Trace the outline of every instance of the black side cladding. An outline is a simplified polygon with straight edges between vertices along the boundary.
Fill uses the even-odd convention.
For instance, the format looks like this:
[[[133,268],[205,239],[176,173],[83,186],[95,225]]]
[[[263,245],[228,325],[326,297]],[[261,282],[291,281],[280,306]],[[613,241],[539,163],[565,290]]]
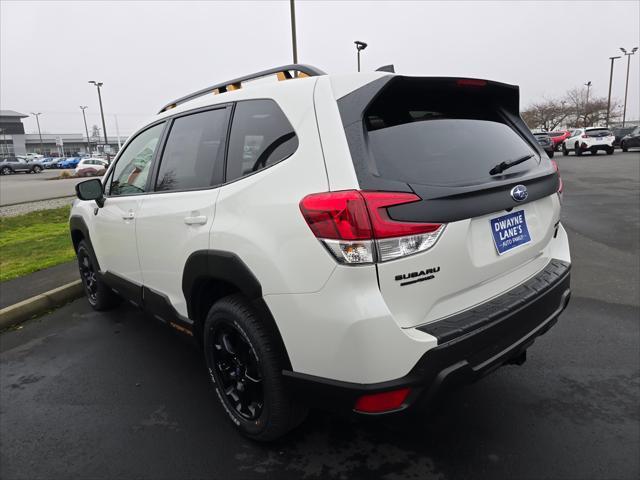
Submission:
[[[488,81],[480,81],[443,77],[411,77],[388,75],[375,80],[343,97],[337,101],[359,186],[362,190],[415,192],[423,201],[389,208],[391,218],[401,221],[434,222],[445,223],[479,216],[510,208],[554,194],[559,188],[559,178],[555,168],[519,115],[519,90],[517,86]],[[446,109],[451,118],[484,118],[502,123],[511,129],[524,145],[537,154],[529,168],[519,172],[509,170],[498,176],[487,176],[477,181],[446,184],[417,180],[405,181],[380,174],[374,156],[369,132],[378,128],[370,123],[382,103],[395,104],[396,99],[418,104],[423,101],[430,107]],[[530,193],[525,202],[515,202],[510,195],[511,189],[519,184],[525,185]],[[496,158],[495,164],[510,159]],[[467,162],[474,157],[467,156],[462,158]],[[428,96],[431,100],[422,100]],[[467,110],[469,105],[474,110]]]

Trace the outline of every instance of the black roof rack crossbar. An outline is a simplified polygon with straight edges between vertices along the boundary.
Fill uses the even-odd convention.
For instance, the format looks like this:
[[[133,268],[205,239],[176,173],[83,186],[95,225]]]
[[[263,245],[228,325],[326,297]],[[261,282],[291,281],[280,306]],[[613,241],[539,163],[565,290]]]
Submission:
[[[205,95],[213,93],[223,93],[230,89],[232,90],[240,88],[240,84],[245,81],[252,80],[271,75],[282,73],[284,79],[292,78],[290,71],[301,73],[305,76],[318,76],[327,74],[324,71],[312,66],[304,64],[291,64],[273,68],[248,75],[221,83],[202,89],[173,101],[165,105],[158,113],[164,112],[179,105]]]

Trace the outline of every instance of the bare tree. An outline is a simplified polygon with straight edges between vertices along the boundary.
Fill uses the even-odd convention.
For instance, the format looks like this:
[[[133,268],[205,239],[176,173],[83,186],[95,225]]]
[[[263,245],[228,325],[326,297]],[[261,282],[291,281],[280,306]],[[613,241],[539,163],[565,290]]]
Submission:
[[[590,96],[587,103],[587,92],[585,88],[579,87],[567,91],[565,95],[559,99],[546,99],[541,102],[533,103],[522,112],[523,119],[532,130],[538,129],[548,131],[556,129],[561,126],[570,127],[581,127],[604,126],[606,122],[607,104],[607,98]],[[610,115],[610,123],[622,115],[619,108],[615,106],[618,102],[612,101],[612,107]]]

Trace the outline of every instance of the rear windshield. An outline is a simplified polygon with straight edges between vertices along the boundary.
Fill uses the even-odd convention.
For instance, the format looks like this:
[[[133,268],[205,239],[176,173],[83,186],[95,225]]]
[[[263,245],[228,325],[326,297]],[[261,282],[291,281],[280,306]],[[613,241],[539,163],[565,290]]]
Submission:
[[[464,185],[485,182],[490,178],[489,170],[500,162],[516,160],[531,155],[531,159],[509,169],[508,174],[518,174],[529,170],[537,165],[540,160],[532,146],[506,123],[495,107],[481,102],[470,102],[454,90],[447,94],[430,94],[428,88],[417,93],[408,89],[392,89],[381,94],[365,112],[365,121],[371,158],[369,168],[372,174],[386,179],[428,185]]]
[[[552,137],[556,137],[564,135],[564,132],[549,132],[548,135]]]
[[[586,135],[592,137],[604,136],[608,136],[612,135],[610,131],[606,129],[589,129],[591,130],[586,130]]]
[[[533,134],[537,137],[547,137],[550,135],[546,133],[535,133]]]

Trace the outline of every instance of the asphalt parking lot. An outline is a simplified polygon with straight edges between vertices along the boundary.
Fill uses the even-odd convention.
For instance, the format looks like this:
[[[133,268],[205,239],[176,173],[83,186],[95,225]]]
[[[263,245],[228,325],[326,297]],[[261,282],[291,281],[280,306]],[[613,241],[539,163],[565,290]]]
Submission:
[[[9,205],[13,204],[75,195],[75,184],[86,179],[71,179],[49,180],[51,178],[59,176],[63,171],[67,171],[72,174],[74,170],[64,170],[53,169],[49,170],[45,170],[38,174],[18,173],[0,176],[0,206]]]
[[[235,432],[220,409],[198,353],[174,333],[125,306],[109,313],[93,313],[84,298],[0,336],[0,477],[4,479],[182,478],[223,479],[349,479],[353,478],[418,479],[525,479],[637,479],[640,474],[640,260],[640,153],[617,153],[611,156],[556,157],[565,183],[563,220],[570,236],[573,260],[572,301],[556,326],[531,347],[525,365],[504,367],[483,380],[451,394],[437,413],[406,431],[391,430],[375,423],[361,423],[314,411],[300,429],[276,444],[264,445],[248,441]]]

